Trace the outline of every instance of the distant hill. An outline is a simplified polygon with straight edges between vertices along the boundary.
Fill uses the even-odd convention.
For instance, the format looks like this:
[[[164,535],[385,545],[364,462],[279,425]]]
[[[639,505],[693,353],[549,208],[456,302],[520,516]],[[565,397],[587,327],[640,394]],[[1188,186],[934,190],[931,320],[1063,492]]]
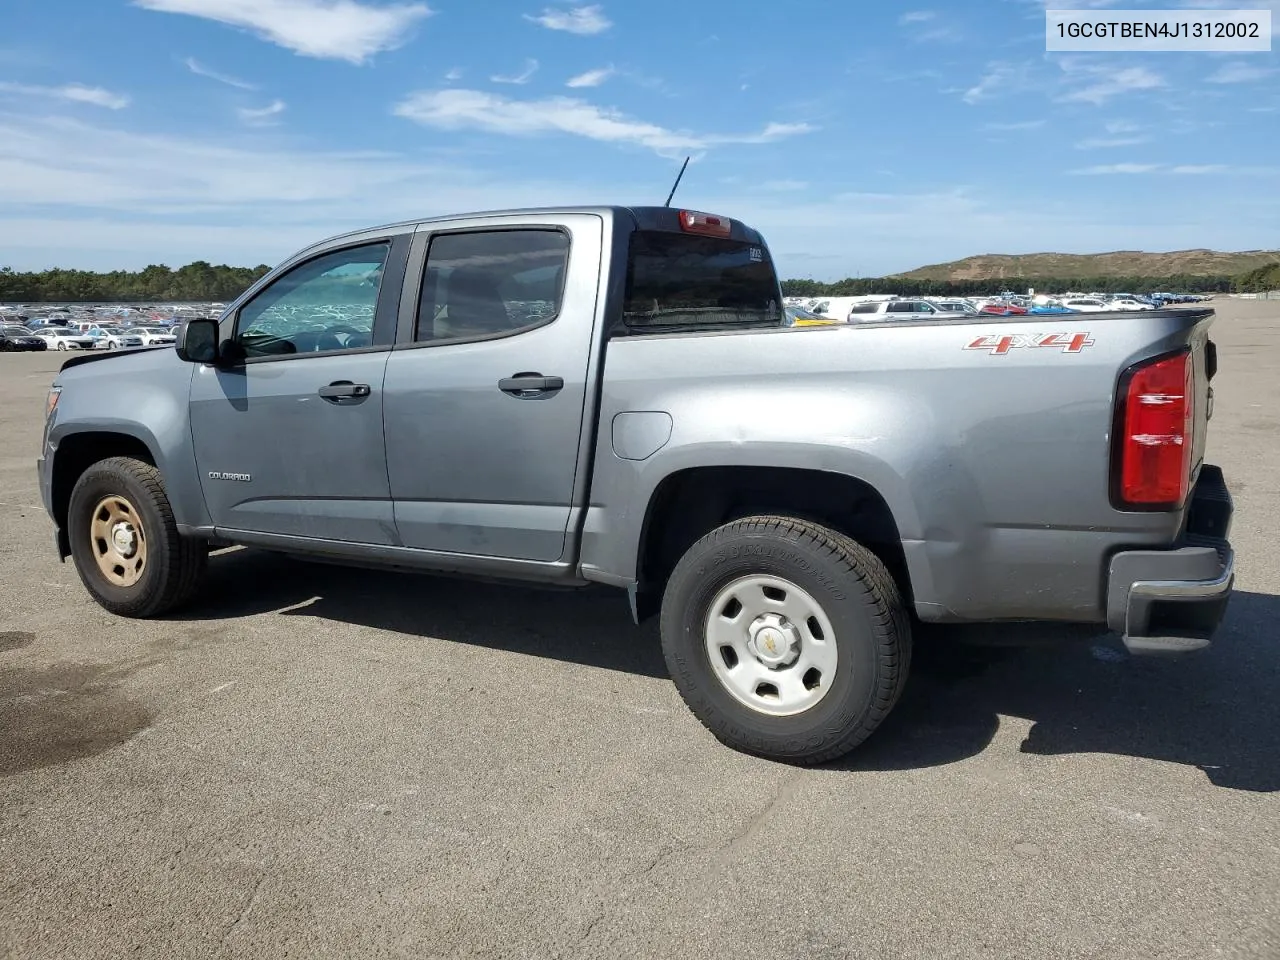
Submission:
[[[1037,253],[1020,255],[984,254],[952,262],[926,266],[893,276],[908,279],[944,281],[1019,278],[1063,279],[1085,277],[1236,276],[1280,261],[1280,251],[1257,250],[1238,252],[1223,252],[1203,249],[1158,253],[1123,251],[1094,254]]]

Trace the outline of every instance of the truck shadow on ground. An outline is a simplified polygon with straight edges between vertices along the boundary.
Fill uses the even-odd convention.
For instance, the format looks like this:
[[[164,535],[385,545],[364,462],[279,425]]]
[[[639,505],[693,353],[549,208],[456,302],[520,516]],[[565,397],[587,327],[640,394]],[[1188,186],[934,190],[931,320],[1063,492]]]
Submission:
[[[1018,625],[926,629],[919,632],[911,679],[901,702],[871,741],[832,768],[853,771],[910,769],[952,764],[987,749],[1004,715],[1034,722],[1020,749],[1028,755],[1099,753],[1160,760],[1197,767],[1217,786],[1245,791],[1280,792],[1280,646],[1275,643],[1273,625],[1280,617],[1280,597],[1237,591],[1212,648],[1172,661],[1128,657],[1117,637],[1076,628]],[[251,551],[237,551],[213,557],[204,600],[182,615],[187,620],[223,619],[273,612],[289,616],[319,618],[666,679],[654,620],[637,629],[630,621],[624,593],[607,588],[561,591],[306,563]]]

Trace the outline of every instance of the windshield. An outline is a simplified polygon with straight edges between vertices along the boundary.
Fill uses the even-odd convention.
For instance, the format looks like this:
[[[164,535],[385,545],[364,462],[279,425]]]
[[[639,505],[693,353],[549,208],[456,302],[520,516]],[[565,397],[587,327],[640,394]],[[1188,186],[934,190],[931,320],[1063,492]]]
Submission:
[[[784,320],[777,277],[767,250],[761,245],[736,240],[656,231],[638,231],[632,235],[629,248],[627,285],[623,314],[624,323],[630,329],[713,329],[752,326],[781,326]]]

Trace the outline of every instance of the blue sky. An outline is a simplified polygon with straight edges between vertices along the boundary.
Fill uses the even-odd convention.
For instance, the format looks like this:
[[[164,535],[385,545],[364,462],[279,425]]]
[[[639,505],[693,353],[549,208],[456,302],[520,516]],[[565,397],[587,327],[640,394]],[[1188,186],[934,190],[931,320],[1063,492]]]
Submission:
[[[949,0],[942,2],[656,0],[546,5],[540,0],[48,0],[7,4],[0,39],[0,266],[110,269],[190,262],[273,263],[328,233],[381,222],[476,209],[572,203],[661,203],[684,155],[695,156],[677,198],[684,205],[739,217],[764,231],[784,276],[869,276],[983,252],[1280,248],[1280,53],[1046,53],[1042,0]],[[1280,8],[1280,0],[1200,1],[1195,6]],[[1047,5],[1105,8],[1105,0]],[[1112,7],[1174,7],[1127,0]]]

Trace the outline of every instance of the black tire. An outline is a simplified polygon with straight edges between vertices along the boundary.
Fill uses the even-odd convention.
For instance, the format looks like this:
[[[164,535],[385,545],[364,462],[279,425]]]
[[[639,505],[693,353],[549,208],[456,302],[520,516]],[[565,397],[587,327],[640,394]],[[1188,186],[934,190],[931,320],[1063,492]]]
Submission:
[[[883,563],[866,548],[837,532],[811,522],[777,516],[757,516],[734,521],[707,534],[685,553],[668,580],[661,608],[661,641],[669,672],[687,706],[719,741],[735,749],[764,758],[796,764],[817,764],[845,755],[871,735],[899,700],[909,672],[911,649],[910,620],[897,585]],[[830,689],[822,699],[802,713],[774,717],[741,703],[716,676],[704,641],[707,616],[718,592],[740,577],[758,574],[777,576],[795,584],[818,601],[834,629],[838,659]]]
[[[0,339],[0,352],[10,352],[16,349],[14,344],[6,339]]]
[[[180,536],[158,469],[133,458],[117,457],[101,461],[88,468],[73,487],[68,512],[68,532],[73,560],[84,586],[100,605],[115,615],[133,618],[150,618],[175,610],[194,596],[208,561],[205,542]],[[138,581],[130,586],[120,586],[107,579],[97,564],[90,534],[93,511],[106,497],[119,496],[130,502],[139,518],[147,551],[146,563]]]

